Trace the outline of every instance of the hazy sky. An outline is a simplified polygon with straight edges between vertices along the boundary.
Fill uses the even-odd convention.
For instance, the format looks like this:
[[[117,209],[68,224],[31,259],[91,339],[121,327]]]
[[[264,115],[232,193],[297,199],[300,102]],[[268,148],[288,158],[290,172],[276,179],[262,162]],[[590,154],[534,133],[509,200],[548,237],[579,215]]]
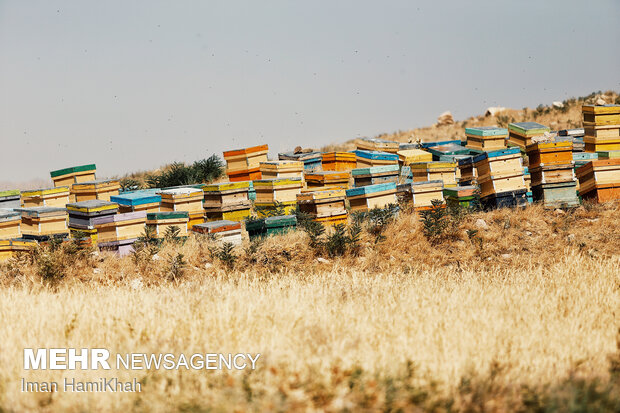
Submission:
[[[193,161],[227,149],[268,143],[273,154],[299,145],[315,147],[352,138],[432,124],[440,113],[450,109],[457,119],[481,113],[489,106],[530,107],[600,90],[620,89],[620,1],[542,1],[276,1],[50,1],[0,1],[0,182],[49,177],[49,170],[85,163],[96,162],[100,176],[153,168],[172,161]]]

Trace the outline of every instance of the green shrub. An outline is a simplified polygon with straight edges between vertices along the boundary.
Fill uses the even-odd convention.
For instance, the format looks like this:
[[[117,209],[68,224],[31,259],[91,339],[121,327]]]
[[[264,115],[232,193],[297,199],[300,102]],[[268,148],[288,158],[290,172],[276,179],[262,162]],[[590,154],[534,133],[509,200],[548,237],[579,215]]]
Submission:
[[[168,260],[167,271],[168,276],[173,282],[180,278],[184,275],[184,271],[187,265],[184,259],[184,255],[180,253],[175,254],[177,255],[171,255]]]
[[[223,163],[217,155],[210,156],[212,157],[194,162],[191,166],[186,166],[184,163],[176,162],[172,164],[164,171],[159,174],[148,176],[146,180],[147,184],[150,188],[162,188],[203,183],[210,182],[215,179],[221,177],[224,171]]]

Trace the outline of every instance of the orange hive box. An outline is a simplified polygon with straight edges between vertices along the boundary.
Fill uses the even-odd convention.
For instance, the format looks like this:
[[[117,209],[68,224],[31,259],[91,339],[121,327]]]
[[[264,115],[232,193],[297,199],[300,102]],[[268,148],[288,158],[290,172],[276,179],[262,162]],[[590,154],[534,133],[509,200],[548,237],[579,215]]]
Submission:
[[[563,165],[573,163],[573,144],[572,139],[568,140],[561,140],[532,143],[525,148],[528,156],[530,169],[540,166],[555,165]]]
[[[584,105],[582,108],[584,131],[585,133],[584,140],[586,152],[595,152],[620,150],[620,105],[602,105],[598,106],[592,105]]]
[[[229,180],[235,182],[240,181],[260,179],[261,178],[260,165],[261,162],[267,162],[268,145],[262,145],[253,147],[235,150],[227,151],[223,153],[224,159],[226,160],[227,164],[226,172],[229,177]]]
[[[584,165],[577,169],[576,174],[579,181],[579,192],[583,199],[591,199],[597,202],[605,202],[620,199],[620,158],[615,159],[601,160],[594,160]]]
[[[306,185],[309,190],[333,189],[337,188],[344,189],[349,189],[351,177],[350,172],[346,171],[318,171],[305,174]]]
[[[356,156],[354,152],[328,152],[322,154],[322,167],[324,171],[349,171],[355,168],[357,163]]]
[[[336,189],[332,190],[326,190],[307,192],[301,193],[297,195],[297,202],[301,211],[310,215],[313,220],[331,226],[339,224],[346,224],[347,220],[347,212],[345,203],[346,197],[346,193],[344,189]]]

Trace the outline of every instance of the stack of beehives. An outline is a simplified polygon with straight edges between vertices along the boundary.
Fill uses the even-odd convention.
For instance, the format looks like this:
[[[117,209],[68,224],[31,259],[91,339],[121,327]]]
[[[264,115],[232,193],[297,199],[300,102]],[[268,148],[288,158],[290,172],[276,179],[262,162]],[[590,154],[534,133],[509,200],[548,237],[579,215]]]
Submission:
[[[203,204],[207,220],[212,221],[222,220],[241,221],[250,216],[251,210],[251,202],[249,198],[250,185],[250,181],[209,184],[203,187],[204,195],[204,202]]]
[[[140,190],[111,196],[110,201],[118,204],[120,213],[144,211],[148,213],[160,211],[161,195],[157,194],[155,190]]]
[[[526,147],[529,160],[529,172],[531,176],[531,187],[534,201],[541,201],[545,207],[573,207],[579,205],[574,168],[572,145],[572,139],[559,139],[559,140],[535,142]]]
[[[309,214],[313,220],[328,225],[346,224],[347,220],[347,212],[345,203],[346,197],[346,193],[344,189],[336,189],[332,190],[324,190],[301,193],[297,195],[297,201],[300,211]]]
[[[64,208],[48,207],[33,207],[29,208],[19,208],[15,210],[21,213],[22,220],[21,227],[22,236],[28,239],[32,239],[38,241],[47,241],[52,238],[67,238],[69,234],[67,223],[67,210]]]
[[[154,237],[158,239],[162,239],[166,237],[170,234],[174,234],[174,238],[181,239],[186,238],[188,233],[187,230],[189,219],[189,213],[186,211],[176,211],[174,212],[148,212],[146,218],[146,226],[152,229]]]
[[[485,152],[474,157],[474,162],[478,175],[477,181],[480,188],[481,201],[482,205],[488,208],[523,206],[527,204],[526,189],[524,177],[524,168],[519,148],[510,148],[503,150]]]
[[[118,203],[96,200],[88,200],[67,204],[66,208],[69,216],[69,229],[72,237],[77,238],[89,237],[94,244],[98,241],[97,232],[94,220],[99,217],[105,217],[117,214],[119,207]]]
[[[325,171],[349,171],[355,168],[357,163],[356,156],[354,152],[328,152],[322,154],[322,169]]]
[[[458,167],[460,178],[459,185],[465,186],[472,185],[476,184],[477,180],[477,171],[475,165],[473,161],[474,157],[469,155],[468,157],[464,157],[458,160]]]
[[[110,201],[111,197],[114,196],[119,195],[120,184],[118,180],[112,179],[107,180],[101,180],[87,181],[73,184],[71,187],[71,194],[74,198],[76,202],[91,200],[95,200]]]
[[[422,182],[440,180],[444,183],[444,187],[452,187],[457,186],[456,174],[457,164],[454,162],[448,162],[434,161],[432,162],[427,162],[415,163],[408,165],[411,169],[412,173],[413,182]]]
[[[308,172],[319,170],[321,169],[322,156],[321,152],[312,151],[308,152],[294,152],[278,153],[278,160],[287,160],[298,161],[303,162],[305,171]]]
[[[433,156],[431,153],[421,149],[403,149],[396,152],[399,157],[399,164],[401,167],[408,166],[413,163],[427,162],[431,162],[433,160]]]
[[[224,158],[227,164],[226,172],[231,182],[245,181],[252,180],[261,179],[260,163],[268,161],[267,157],[268,151],[268,145],[262,145],[253,147],[235,150],[227,151],[223,153]]]
[[[512,144],[524,149],[531,144],[533,138],[540,137],[544,135],[550,131],[550,128],[535,122],[519,122],[515,123],[510,123],[508,127],[509,135],[509,142]]]
[[[260,214],[270,214],[270,211],[275,211],[281,206],[286,214],[290,213],[295,210],[296,204],[296,195],[300,193],[303,187],[303,183],[301,178],[278,178],[274,179],[258,180],[254,181],[254,188],[256,192],[256,196],[255,207]]]
[[[246,224],[246,230],[251,240],[254,239],[266,236],[285,233],[296,228],[297,220],[295,215],[279,215],[277,216],[271,216],[255,220],[247,221]]]
[[[205,218],[205,213],[203,205],[204,199],[204,193],[202,189],[190,187],[183,188],[177,188],[165,189],[160,191],[161,199],[160,212],[166,212],[187,211],[189,216],[188,227],[189,230],[194,225],[203,223]]]
[[[12,209],[0,209],[0,240],[10,239],[15,238],[21,238],[21,213],[17,211],[13,211]]]
[[[4,190],[0,192],[0,208],[17,208],[21,207],[21,194],[19,190]]]
[[[97,244],[100,249],[115,252],[121,256],[125,256],[133,251],[133,245],[144,232],[147,212],[144,211],[126,213],[101,216],[93,218],[92,222],[97,232]]]
[[[349,171],[316,171],[305,174],[305,179],[308,190],[314,190],[312,191],[327,189],[349,189],[351,176]]]
[[[596,202],[605,202],[620,199],[620,157],[615,159],[595,160],[591,161],[577,169],[576,175],[579,180],[579,194],[584,199],[592,200]]]
[[[346,190],[346,195],[352,211],[367,211],[376,208],[384,208],[391,204],[397,204],[396,191],[396,182],[391,182],[392,183],[375,184]]]
[[[241,222],[225,220],[220,220],[216,221],[212,221],[201,224],[198,224],[192,227],[192,232],[199,234],[208,235],[214,237],[221,243],[230,243],[235,245],[239,245],[242,243]]]
[[[399,157],[396,152],[392,153],[375,151],[357,150],[355,151],[356,159],[356,164],[357,168],[361,168],[377,166],[391,165],[395,164],[398,165],[399,161]]]
[[[398,182],[399,174],[399,167],[396,163],[392,165],[389,165],[366,168],[357,168],[350,171],[354,181],[354,186],[358,187],[376,184],[392,182]]]
[[[401,194],[400,200],[407,203],[411,203],[415,211],[422,211],[430,209],[434,200],[444,203],[444,198],[443,194],[444,184],[442,180],[433,180],[431,181],[421,181],[404,184],[398,186],[398,189]]]
[[[599,106],[591,105],[583,105],[582,110],[585,135],[584,139],[585,145],[586,152],[596,152],[620,150],[620,105],[603,105]]]
[[[260,168],[262,179],[292,178],[301,178],[303,181],[304,173],[304,163],[300,161],[282,160],[280,161],[269,161],[260,163]]]
[[[467,147],[473,149],[484,151],[489,151],[505,149],[506,147],[506,140],[508,137],[508,129],[496,127],[482,127],[466,128],[465,132],[467,139]]]

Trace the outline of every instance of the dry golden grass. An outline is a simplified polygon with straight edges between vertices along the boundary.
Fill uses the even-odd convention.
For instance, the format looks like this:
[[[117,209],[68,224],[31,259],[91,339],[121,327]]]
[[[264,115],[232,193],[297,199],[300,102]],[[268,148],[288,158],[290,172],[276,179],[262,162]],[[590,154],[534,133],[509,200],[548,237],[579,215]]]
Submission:
[[[10,411],[91,411],[133,410],[137,411],[280,410],[405,409],[499,411],[522,409],[534,403],[549,405],[544,397],[576,397],[586,388],[608,410],[620,403],[618,376],[609,368],[620,364],[617,335],[620,324],[620,204],[590,205],[560,216],[537,206],[515,211],[505,210],[469,215],[450,239],[434,247],[423,237],[418,215],[404,213],[386,229],[389,238],[375,246],[366,234],[359,256],[347,256],[318,263],[303,231],[270,238],[254,253],[237,249],[237,266],[232,272],[208,254],[214,242],[192,237],[185,245],[166,244],[158,254],[161,259],[137,261],[105,254],[73,261],[62,280],[50,285],[41,281],[36,266],[23,257],[3,266],[0,291],[0,407]],[[62,381],[63,376],[92,380],[102,376],[97,372],[22,371],[23,347],[103,347],[119,353],[261,352],[256,372],[166,371],[109,371],[103,376],[129,380],[135,377],[144,382],[142,393],[113,394],[109,393],[19,393],[19,379]],[[180,251],[189,265],[176,282],[167,278],[166,260]],[[472,241],[465,233],[481,217],[490,227],[476,234],[484,241]]]

